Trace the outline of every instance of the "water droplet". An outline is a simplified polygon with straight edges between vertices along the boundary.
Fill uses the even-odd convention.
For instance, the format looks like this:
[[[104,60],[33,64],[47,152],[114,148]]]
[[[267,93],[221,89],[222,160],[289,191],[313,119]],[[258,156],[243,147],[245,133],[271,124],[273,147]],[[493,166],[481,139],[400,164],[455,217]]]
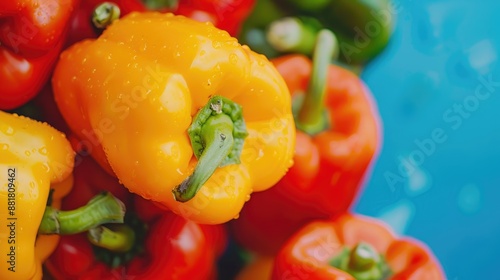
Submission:
[[[4,131],[5,134],[8,135],[14,135],[14,131],[13,127],[9,127],[11,126],[7,127]]]
[[[235,215],[233,219],[238,219],[239,218],[239,214],[236,215],[236,217]]]
[[[250,194],[249,194],[245,196],[245,202],[248,202],[250,200],[251,196]]]
[[[213,41],[212,43],[212,47],[215,49],[217,49],[221,47],[221,43],[218,41]]]
[[[238,60],[238,59],[237,55],[233,53],[232,55],[231,53],[229,57],[230,63],[235,64],[237,64]]]
[[[286,146],[288,142],[287,140],[288,139],[284,137],[280,137],[278,140],[279,145],[282,146]]]
[[[0,150],[8,150],[9,149],[9,145],[7,144],[2,144],[4,143],[0,144]]]
[[[43,167],[45,171],[45,172],[49,173],[51,169],[50,170],[50,166],[46,163],[43,163]]]
[[[30,156],[31,154],[31,152],[27,150],[26,149],[25,154],[26,156]]]

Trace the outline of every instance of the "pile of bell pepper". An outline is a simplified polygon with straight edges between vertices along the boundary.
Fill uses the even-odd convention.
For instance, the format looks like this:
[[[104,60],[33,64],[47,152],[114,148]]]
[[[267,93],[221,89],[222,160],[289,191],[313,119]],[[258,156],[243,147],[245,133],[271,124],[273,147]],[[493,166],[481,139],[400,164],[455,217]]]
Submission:
[[[357,74],[390,43],[396,7],[387,0],[366,1],[358,0],[199,0],[13,0],[0,3],[0,111],[0,220],[5,224],[0,227],[0,279],[348,279],[367,280],[390,279],[444,279],[444,273],[429,248],[419,241],[396,236],[387,225],[349,210],[368,179],[381,145],[381,125],[376,104],[370,91]]]

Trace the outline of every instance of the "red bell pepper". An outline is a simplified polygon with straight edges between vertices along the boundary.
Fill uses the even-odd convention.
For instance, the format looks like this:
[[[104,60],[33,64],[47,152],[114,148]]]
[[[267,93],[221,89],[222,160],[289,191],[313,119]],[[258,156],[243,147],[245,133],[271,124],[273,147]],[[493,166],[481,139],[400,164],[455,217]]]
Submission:
[[[78,0],[9,0],[0,2],[0,82],[2,89],[0,96],[0,110],[13,109],[22,105],[34,97],[47,81],[64,43],[67,30],[67,26],[73,10],[77,4]]]
[[[409,238],[399,239],[383,224],[379,221],[358,215],[346,214],[335,220],[312,222],[293,235],[276,256],[271,279],[304,279],[361,280],[376,279],[405,280],[429,279],[436,280],[445,279],[441,266],[432,253],[424,244]]]
[[[219,254],[224,250],[226,239],[224,228],[220,226],[199,225],[157,207],[152,203],[128,192],[117,180],[109,175],[96,164],[89,156],[81,156],[74,173],[75,183],[73,190],[63,201],[62,209],[73,208],[84,203],[87,198],[104,190],[110,191],[127,205],[127,214],[125,220],[125,227],[121,226],[111,228],[113,232],[100,232],[101,228],[97,230],[91,230],[89,235],[82,234],[62,237],[57,248],[45,264],[52,276],[56,279],[163,279],[215,279],[216,273],[214,263]],[[106,239],[108,233],[115,237],[123,238],[124,242],[116,244]],[[90,240],[98,246],[92,245]]]
[[[179,7],[178,11],[174,12],[201,21],[205,21],[205,18],[198,16],[204,13],[210,16],[211,22],[217,27],[226,31],[233,36],[236,36],[239,31],[244,21],[249,15],[254,5],[255,0],[198,0],[194,1],[186,0],[179,0]]]
[[[297,128],[294,164],[283,178],[272,188],[264,192],[252,194],[250,201],[245,205],[238,219],[232,222],[232,229],[238,242],[247,248],[262,254],[274,255],[286,240],[301,227],[311,220],[333,217],[347,211],[359,190],[380,145],[380,129],[378,112],[367,89],[355,74],[340,67],[329,64],[334,44],[332,35],[328,36],[326,31],[320,31],[313,62],[301,55],[290,55],[271,60],[285,80],[298,108],[295,112]]]
[[[72,31],[67,44],[71,44],[86,38],[96,38],[99,34],[99,30],[94,27],[91,19],[97,6],[105,2],[112,3],[119,8],[119,15],[123,16],[131,12],[136,11],[158,10],[162,12],[170,12],[176,14],[185,16],[203,22],[211,22],[217,27],[226,31],[233,36],[237,35],[244,20],[250,13],[254,5],[255,0],[169,0],[165,1],[155,0],[115,0],[111,1],[99,0],[82,1],[80,8],[74,17],[71,27]],[[108,3],[107,9],[102,9],[99,16],[104,18],[117,16],[116,12],[110,12],[111,7]]]

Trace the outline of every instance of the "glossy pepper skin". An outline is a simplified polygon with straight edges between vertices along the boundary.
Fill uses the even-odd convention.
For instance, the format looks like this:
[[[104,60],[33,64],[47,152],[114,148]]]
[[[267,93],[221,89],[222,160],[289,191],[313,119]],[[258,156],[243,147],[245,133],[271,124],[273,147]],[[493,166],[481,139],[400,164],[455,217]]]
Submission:
[[[67,30],[67,26],[73,10],[79,0],[15,0],[13,1],[1,1],[0,6],[0,84],[2,84],[2,92],[0,96],[0,110],[13,109],[22,105],[34,97],[47,81],[64,43]]]
[[[73,178],[71,174],[73,167],[74,152],[64,135],[48,125],[20,116],[10,114],[0,111],[0,181],[0,202],[5,208],[0,211],[0,219],[9,223],[9,227],[3,225],[0,229],[0,250],[4,256],[4,260],[0,264],[0,279],[42,279],[42,263],[55,248],[59,239],[59,235],[43,235],[36,237],[46,207],[50,188],[54,189],[52,196],[52,206],[58,206],[62,197],[71,190]],[[5,258],[7,254],[15,255],[11,257]]]
[[[203,224],[223,223],[236,217],[251,193],[266,190],[275,184],[285,173],[292,162],[295,133],[289,92],[283,79],[267,59],[242,46],[232,37],[208,23],[200,23],[184,17],[158,13],[132,13],[109,26],[99,39],[84,41],[74,45],[62,54],[53,76],[53,88],[56,102],[63,116],[73,132],[86,142],[92,155],[110,174],[114,174],[131,191],[145,198],[158,202],[181,216]],[[208,99],[214,96],[221,96],[242,107],[242,114],[248,135],[244,139],[239,164],[231,164],[218,168],[192,199],[186,202],[176,201],[171,192],[191,177],[197,161],[188,134],[188,129],[201,108],[217,108]]]
[[[93,246],[84,234],[68,236],[63,236],[55,251],[45,263],[46,267],[55,280],[90,279],[215,279],[214,263],[217,256],[221,254],[225,247],[226,239],[224,228],[219,225],[199,225],[157,207],[151,202],[129,193],[116,179],[105,172],[89,156],[83,156],[81,162],[75,169],[74,174],[75,182],[73,190],[63,201],[62,209],[69,209],[83,205],[87,199],[104,190],[111,192],[126,204],[128,211],[134,212],[140,222],[146,225],[146,234],[142,246],[142,252],[136,252],[130,261],[113,268],[100,260],[94,252]],[[73,141],[75,148],[79,141]]]
[[[273,271],[271,279],[295,279],[294,277],[309,279],[355,280],[354,273],[358,273],[358,279],[381,279],[367,277],[368,270],[375,268],[367,266],[367,260],[362,258],[353,261],[349,260],[352,265],[359,265],[357,271],[349,273],[338,268],[331,262],[347,249],[351,250],[361,243],[368,244],[374,251],[379,261],[385,262],[389,270],[384,279],[397,280],[404,280],[431,279],[436,280],[445,279],[441,266],[427,247],[418,241],[408,238],[401,239],[394,235],[388,227],[379,221],[359,215],[345,214],[335,220],[316,221],[312,222],[293,235],[293,236],[279,252],[275,259]]]
[[[198,0],[194,1],[190,0],[169,1],[174,4],[170,7],[159,8],[149,7],[147,3],[161,2],[168,3],[168,1],[157,1],[153,0],[149,1],[133,0],[118,0],[110,2],[115,4],[119,7],[121,17],[133,12],[143,12],[155,10],[163,12],[169,12],[191,18],[201,22],[211,22],[218,28],[225,30],[232,36],[236,36],[240,29],[242,24],[249,14],[254,4],[255,0]],[[89,0],[82,1],[72,20],[71,27],[67,44],[69,45],[87,38],[96,38],[100,34],[99,30],[94,27],[91,19],[94,11],[97,6],[108,1],[100,0]]]
[[[265,192],[254,194],[241,213],[239,218],[231,223],[236,240],[246,247],[261,254],[274,255],[283,243],[295,232],[311,220],[333,217],[345,212],[351,205],[370,170],[370,164],[376,157],[381,142],[380,123],[377,109],[372,101],[371,95],[360,79],[355,74],[338,66],[330,65],[328,69],[325,102],[325,107],[330,113],[330,128],[313,136],[297,130],[294,163],[286,175],[272,188]],[[271,60],[285,80],[294,98],[298,98],[305,90],[310,79],[312,64],[308,58],[298,55],[290,55]]]

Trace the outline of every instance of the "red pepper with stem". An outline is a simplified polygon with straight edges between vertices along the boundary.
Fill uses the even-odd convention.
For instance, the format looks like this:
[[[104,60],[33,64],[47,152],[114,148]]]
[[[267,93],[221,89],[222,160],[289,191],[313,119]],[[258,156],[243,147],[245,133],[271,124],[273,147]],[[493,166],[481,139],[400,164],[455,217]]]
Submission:
[[[334,36],[328,31],[324,30],[319,33],[314,53],[313,62],[301,55],[290,55],[278,58],[272,61],[284,79],[293,95],[297,128],[294,164],[283,178],[272,188],[265,192],[252,194],[250,201],[246,204],[238,219],[232,222],[231,227],[237,241],[247,248],[262,254],[274,255],[291,235],[311,220],[334,217],[345,212],[351,205],[369,172],[370,165],[375,157],[380,145],[380,129],[378,112],[367,89],[355,74],[338,66],[330,65],[330,59],[334,52]]]
[[[70,19],[78,0],[9,0],[0,2],[0,82],[2,89],[0,96],[0,110],[14,109],[24,104],[34,97],[47,81],[64,43]]]
[[[199,225],[157,207],[153,203],[131,193],[103,170],[88,156],[81,150],[74,173],[75,183],[72,192],[63,200],[62,209],[73,208],[84,203],[86,199],[103,190],[107,190],[122,200],[128,206],[124,224],[117,226],[106,226],[93,229],[89,233],[63,237],[55,251],[45,264],[55,279],[130,279],[186,279],[215,279],[214,261],[225,248],[226,236],[223,226]],[[77,145],[79,141],[73,140],[73,146]]]
[[[418,280],[422,279],[437,280],[445,279],[441,266],[427,247],[416,240],[407,238],[399,239],[383,224],[373,219],[357,215],[345,214],[335,220],[314,221],[304,227],[290,238],[276,256],[271,279],[321,279],[344,280]]]
[[[87,0],[82,2],[71,23],[71,30],[67,45],[69,45],[86,38],[96,38],[104,28],[114,20],[131,12],[137,11],[141,12],[155,10],[172,13],[185,16],[203,22],[211,22],[217,27],[228,32],[231,36],[236,36],[240,29],[243,22],[249,15],[254,5],[255,0],[115,0],[111,1],[99,0]]]

